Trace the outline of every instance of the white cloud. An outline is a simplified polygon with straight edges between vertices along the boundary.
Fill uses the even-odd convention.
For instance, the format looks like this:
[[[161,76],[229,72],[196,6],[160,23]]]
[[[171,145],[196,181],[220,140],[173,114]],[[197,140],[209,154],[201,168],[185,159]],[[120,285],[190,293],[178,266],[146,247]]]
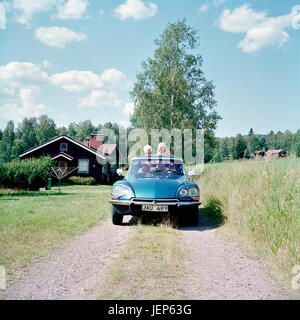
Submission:
[[[14,96],[16,94],[15,89],[16,88],[3,88],[2,91],[5,95],[12,96]]]
[[[224,10],[217,21],[216,24],[219,28],[227,32],[238,33],[246,33],[245,37],[239,42],[238,47],[242,49],[242,52],[253,53],[265,47],[272,46],[276,46],[280,47],[289,40],[289,36],[285,29],[293,26],[295,19],[299,19],[299,12],[294,8],[290,14],[276,17],[267,17],[267,13],[254,11],[248,4],[244,4],[244,5],[231,11],[229,10]]]
[[[223,11],[223,12],[219,18],[217,23],[220,28],[225,31],[228,32],[238,33],[245,32],[254,27],[260,22],[265,21],[267,12],[256,12],[250,8],[248,4],[244,4],[244,5],[231,11],[227,9]]]
[[[101,79],[103,83],[103,85],[113,89],[119,88],[120,89],[127,89],[131,84],[130,82],[124,74],[118,70],[113,68],[112,68],[104,71],[101,75]]]
[[[89,89],[98,88],[102,86],[102,82],[99,76],[94,73],[90,71],[81,71],[71,70],[73,71],[69,71],[52,75],[50,79],[53,84],[58,85],[65,89],[65,90],[73,92],[77,91],[81,91]]]
[[[38,13],[49,11],[52,7],[54,5],[57,3],[57,0],[13,0],[13,2],[12,6],[17,12],[16,17],[16,21],[27,26],[27,27],[31,27],[33,18],[34,15]]]
[[[122,20],[130,19],[131,18],[135,20],[142,20],[147,19],[153,16],[157,13],[157,5],[151,2],[146,5],[145,5],[143,1],[139,0],[125,0],[127,1],[116,8],[115,8],[114,12],[116,17],[117,17]]]
[[[102,108],[119,107],[123,107],[123,112],[129,116],[134,106],[130,103],[126,103],[124,108],[124,103],[120,96],[128,87],[131,84],[125,75],[120,71],[113,68],[105,70],[100,74],[93,73],[92,71],[84,71],[72,70],[51,75],[41,69],[52,65],[45,59],[41,64],[36,64],[28,62],[18,62],[14,61],[0,67],[0,93],[6,94],[7,103],[0,107],[0,117],[17,121],[21,121],[24,117],[33,116],[39,116],[42,111],[50,109],[41,104],[35,103],[35,97],[41,91],[37,84],[48,84],[60,87],[70,92],[80,92],[85,90],[89,90],[88,96],[79,99],[78,107],[97,107]]]
[[[117,69],[112,68],[105,70],[100,76],[90,71],[82,71],[72,70],[61,73],[58,73],[51,76],[50,79],[53,84],[58,85],[65,89],[65,90],[73,92],[99,88],[104,88],[107,90],[124,90],[128,88],[131,84],[125,75]]]
[[[43,81],[47,81],[48,77],[47,73],[41,70],[39,66],[35,64],[27,62],[17,62],[13,61],[6,65],[2,66],[0,66],[0,80],[4,80],[6,81],[8,80],[14,82],[30,83],[34,83]]]
[[[297,5],[293,7],[292,12],[292,19],[291,23],[292,27],[296,30],[300,29],[300,5]]]
[[[205,12],[209,9],[209,5],[208,4],[204,4],[199,8],[199,12],[201,13]]]
[[[13,120],[17,122],[21,122],[23,118],[28,117],[38,117],[47,109],[44,105],[35,103],[35,96],[39,93],[40,89],[37,87],[32,87],[30,88],[20,88],[20,93],[19,98],[20,102],[8,103],[0,107],[0,113],[3,118],[7,120]]]
[[[122,102],[118,95],[115,91],[96,90],[92,90],[90,94],[87,98],[83,98],[79,100],[79,106],[82,107],[117,107],[121,106]]]
[[[77,33],[70,29],[63,27],[59,27],[56,26],[52,27],[40,27],[35,30],[35,38],[44,44],[50,46],[58,47],[59,48],[63,48],[68,44],[75,41],[81,41],[87,39],[87,38],[86,34],[82,33]]]
[[[69,19],[74,20],[83,18],[87,18],[86,13],[87,7],[89,4],[87,0],[69,0],[62,5],[58,5],[57,10],[58,8],[58,10],[57,14],[52,17],[55,18],[65,20]]]
[[[128,102],[127,104],[126,102],[124,109],[123,108],[123,113],[127,115],[129,117],[133,114],[134,110],[134,103],[132,102]]]
[[[45,60],[44,60],[42,64],[42,66],[46,68],[50,68],[52,65],[49,61]]]

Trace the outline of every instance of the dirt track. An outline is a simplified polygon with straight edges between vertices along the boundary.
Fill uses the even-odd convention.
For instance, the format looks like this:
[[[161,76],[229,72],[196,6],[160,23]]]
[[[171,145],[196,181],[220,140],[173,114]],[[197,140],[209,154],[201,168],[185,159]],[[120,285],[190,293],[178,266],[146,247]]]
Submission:
[[[94,228],[83,235],[78,236],[47,256],[35,262],[21,273],[19,277],[9,284],[4,299],[94,299],[99,293],[99,289],[104,279],[105,272],[118,256],[122,246],[133,229],[129,226],[113,226],[110,221],[102,225]],[[258,261],[249,259],[234,243],[225,241],[217,229],[213,229],[203,220],[197,228],[182,228],[177,231],[182,248],[187,252],[187,259],[185,263],[185,277],[177,280],[181,285],[183,294],[189,299],[285,299],[286,297],[277,290],[273,282],[262,269]]]
[[[98,293],[99,287],[104,279],[104,273],[118,255],[122,245],[126,240],[132,229],[126,226],[113,226],[110,221],[102,225],[94,228],[86,233],[75,238],[67,243],[61,248],[34,263],[28,268],[24,270],[20,276],[11,283],[9,283],[6,292],[6,299],[36,299],[40,300],[49,299],[92,299]]]
[[[183,279],[182,286],[186,295],[191,299],[218,299],[227,300],[242,299],[249,300],[286,299],[286,296],[277,289],[274,283],[263,270],[259,262],[251,259],[245,255],[235,243],[226,241],[217,230],[219,229],[211,227],[207,221],[202,220],[198,227],[190,228],[182,228],[178,231],[182,241],[183,249],[187,251],[189,257],[185,263],[187,278]]]

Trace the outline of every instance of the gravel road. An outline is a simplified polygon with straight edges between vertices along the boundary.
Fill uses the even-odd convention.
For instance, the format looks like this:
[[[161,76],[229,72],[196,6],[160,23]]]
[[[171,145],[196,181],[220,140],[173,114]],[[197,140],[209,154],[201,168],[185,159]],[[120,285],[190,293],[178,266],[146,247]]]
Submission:
[[[47,256],[35,262],[22,272],[20,276],[7,285],[6,295],[4,299],[23,299],[27,300],[66,299],[70,300],[75,299],[89,299],[94,298],[95,294],[99,293],[99,288],[104,279],[104,275],[106,270],[118,256],[122,245],[126,240],[132,229],[128,226],[114,226],[110,221],[99,226],[95,227],[84,234],[78,236],[71,240],[62,247],[56,250]]]
[[[287,297],[278,290],[274,283],[262,268],[259,262],[246,256],[236,244],[232,242],[226,241],[217,228],[210,227],[207,221],[202,220],[198,227],[190,228],[181,228],[178,232],[182,242],[183,250],[188,251],[188,258],[185,262],[186,273],[186,278],[182,279],[181,285],[186,296],[190,299],[212,299],[233,300],[238,299],[253,300],[286,299]]]
[[[109,221],[102,225],[95,227],[87,232],[74,238],[60,248],[24,269],[21,274],[8,285],[4,299],[95,299],[104,280],[105,272],[118,256],[123,245],[133,230],[129,225],[115,226]],[[220,233],[218,228],[214,229],[210,227],[207,221],[203,220],[198,227],[190,228],[180,228],[177,232],[182,249],[187,252],[187,257],[184,262],[185,270],[185,277],[178,278],[181,288],[181,292],[189,299],[286,299],[287,297],[281,293],[263,270],[259,262],[246,256],[235,243],[226,241]]]

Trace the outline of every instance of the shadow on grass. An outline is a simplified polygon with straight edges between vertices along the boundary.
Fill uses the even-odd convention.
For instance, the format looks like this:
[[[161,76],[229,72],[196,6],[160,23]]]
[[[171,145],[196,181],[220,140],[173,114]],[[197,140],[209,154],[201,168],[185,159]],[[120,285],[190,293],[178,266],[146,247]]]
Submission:
[[[40,197],[57,196],[64,196],[69,195],[67,196],[73,195],[77,195],[73,193],[57,192],[50,193],[38,192],[32,192],[28,191],[30,192],[20,192],[4,193],[0,193],[0,200],[9,200],[11,199],[6,199],[4,198],[11,197]]]
[[[215,198],[210,198],[206,203],[205,207],[198,209],[199,217],[197,226],[184,225],[178,222],[181,220],[177,217],[168,215],[161,215],[161,213],[149,213],[146,215],[140,217],[134,216],[127,222],[123,222],[122,225],[125,226],[137,225],[137,224],[157,226],[162,225],[168,226],[172,228],[178,228],[181,230],[196,230],[201,231],[218,228],[226,222],[227,218],[223,213],[223,204],[219,199]]]
[[[215,228],[219,227],[225,223],[227,219],[227,218],[223,213],[223,205],[221,201],[219,199],[215,198],[210,198],[206,203],[205,207],[203,208],[199,208],[199,225],[208,224],[210,227]]]

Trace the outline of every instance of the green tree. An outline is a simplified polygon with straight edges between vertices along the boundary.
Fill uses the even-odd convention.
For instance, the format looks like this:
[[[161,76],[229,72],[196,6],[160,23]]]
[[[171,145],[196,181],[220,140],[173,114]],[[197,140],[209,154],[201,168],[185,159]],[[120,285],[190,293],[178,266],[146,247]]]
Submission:
[[[266,139],[263,135],[261,138],[260,136],[259,143],[259,149],[262,150],[267,151],[266,140]]]
[[[216,163],[222,162],[223,158],[222,157],[221,149],[219,148],[218,147],[215,151],[213,158],[213,162],[217,162]]]
[[[50,119],[47,115],[43,115],[38,119],[38,123],[35,129],[35,130],[37,141],[39,144],[51,139],[52,138],[56,136],[57,136],[56,124],[55,124],[54,120]]]
[[[247,147],[244,152],[244,158],[249,159],[250,159],[250,152],[248,148],[249,147]]]
[[[229,152],[229,143],[228,138],[223,138],[220,143],[220,147],[222,160],[228,160]]]
[[[260,148],[260,142],[258,136],[257,136],[253,134],[249,138],[248,136],[248,141],[247,146],[249,153],[254,153],[254,152],[259,150]]]
[[[254,133],[253,128],[250,128],[250,130],[248,134],[249,137],[253,135],[254,135]]]
[[[79,122],[77,130],[76,139],[78,139],[80,141],[84,141],[84,139],[90,136],[93,131],[95,131],[95,127],[93,125],[90,120],[87,120]]]
[[[8,121],[8,122],[5,129],[4,129],[1,142],[0,159],[1,162],[9,162],[12,160],[13,156],[13,146],[15,139],[15,135],[14,122],[12,121]]]
[[[14,156],[16,159],[19,155],[19,154],[37,145],[38,141],[36,135],[37,120],[34,116],[33,118],[24,118],[22,122],[18,127],[16,131],[16,140],[14,146]]]
[[[75,138],[76,138],[78,130],[78,126],[75,122],[71,122],[68,127],[68,131],[67,132],[69,133],[67,133],[70,137]]]
[[[245,140],[240,133],[236,137],[234,146],[233,155],[233,159],[242,159],[244,156],[245,150],[247,146]]]
[[[62,127],[58,127],[57,130],[57,135],[68,135],[68,129],[64,126],[60,126]]]
[[[185,19],[176,23],[169,23],[159,39],[155,40],[156,47],[153,59],[149,58],[142,65],[142,72],[137,74],[137,80],[131,93],[135,106],[135,110],[131,118],[132,127],[141,127],[148,130],[152,128],[160,129],[163,128],[169,129],[174,128],[184,129],[185,128],[194,128],[205,129],[208,137],[213,135],[217,122],[221,118],[215,110],[216,105],[216,101],[214,97],[214,86],[212,82],[205,79],[202,69],[202,56],[198,53],[199,43],[199,39],[195,29],[187,25]]]
[[[291,140],[290,152],[295,155],[295,156],[300,157],[300,130],[298,130],[293,136]]]

